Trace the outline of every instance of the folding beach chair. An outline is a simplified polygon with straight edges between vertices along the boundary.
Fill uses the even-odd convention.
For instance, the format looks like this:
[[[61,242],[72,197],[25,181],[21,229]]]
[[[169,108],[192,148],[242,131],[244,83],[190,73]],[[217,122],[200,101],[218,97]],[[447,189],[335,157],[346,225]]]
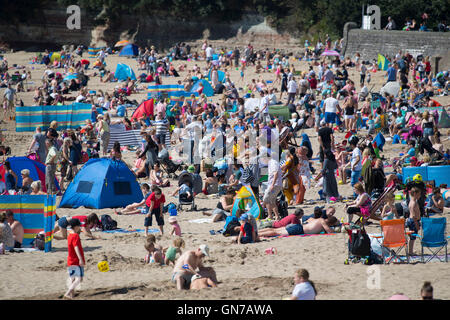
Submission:
[[[421,218],[422,230],[422,235],[414,235],[421,238],[421,244],[422,248],[421,252],[422,262],[424,262],[424,247],[428,248],[428,249],[432,254],[430,258],[428,258],[426,262],[431,261],[435,256],[439,261],[443,262],[437,254],[445,247],[445,262],[448,262],[447,253],[447,248],[448,240],[447,240],[450,236],[446,236],[446,224],[447,222],[446,217],[434,218],[425,218]]]
[[[385,220],[381,220],[380,223],[382,231],[382,236],[374,236],[374,238],[383,238],[381,245],[382,248],[386,248],[390,253],[389,257],[383,256],[383,260],[384,264],[389,264],[396,257],[400,262],[401,260],[399,253],[404,247],[406,251],[406,255],[407,263],[409,263],[408,244],[407,235],[412,233],[410,232],[406,232],[405,225],[405,219],[401,219]]]

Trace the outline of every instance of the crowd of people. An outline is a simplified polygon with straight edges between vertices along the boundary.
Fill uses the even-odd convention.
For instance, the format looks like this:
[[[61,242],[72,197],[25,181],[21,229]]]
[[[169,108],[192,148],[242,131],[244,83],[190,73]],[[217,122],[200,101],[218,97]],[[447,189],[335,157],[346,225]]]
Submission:
[[[362,223],[401,216],[408,218],[406,226],[416,233],[420,230],[420,216],[441,212],[448,201],[441,195],[441,186],[436,186],[430,201],[425,202],[426,190],[420,176],[406,186],[407,201],[400,205],[390,194],[380,213],[371,211],[372,202],[390,183],[401,183],[402,166],[448,164],[450,153],[444,147],[436,113],[419,111],[421,107],[434,107],[438,103],[431,97],[447,94],[449,85],[448,71],[439,72],[434,79],[429,57],[416,57],[401,51],[393,58],[386,73],[387,82],[400,82],[399,94],[369,95],[368,84],[371,73],[377,71],[376,63],[361,60],[360,55],[331,61],[320,59],[320,51],[331,48],[331,41],[328,36],[324,45],[318,43],[314,52],[307,51],[301,58],[309,63],[308,70],[296,71],[292,64],[292,57],[279,50],[257,50],[250,44],[243,50],[215,50],[206,40],[198,53],[184,43],[177,44],[168,55],[159,54],[155,48],[140,48],[137,60],[141,69],[147,72],[138,82],[130,79],[115,87],[113,93],[88,90],[89,79],[100,76],[101,82],[114,81],[114,76],[104,65],[107,51],[100,51],[92,70],[84,63],[79,49],[73,53],[62,51],[60,60],[51,60],[47,51],[37,59],[47,65],[39,86],[35,88],[34,105],[59,105],[71,101],[90,103],[93,107],[93,117],[78,129],[58,131],[58,123],[52,122],[46,130],[38,126],[28,149],[28,155],[46,165],[45,188],[47,194],[62,194],[87,158],[108,157],[117,161],[124,161],[121,144],[117,142],[108,150],[111,125],[122,123],[126,130],[140,130],[143,141],[137,152],[135,164],[127,164],[139,180],[149,181],[142,185],[144,200],[119,210],[117,214],[144,214],[146,263],[174,264],[172,279],[178,289],[215,287],[217,283],[214,270],[203,266],[202,259],[209,256],[209,248],[204,243],[194,250],[182,251],[184,243],[180,226],[175,217],[170,217],[171,233],[177,237],[169,248],[163,248],[148,231],[154,215],[160,234],[164,234],[164,208],[167,200],[163,191],[172,183],[161,168],[161,155],[186,151],[181,148],[186,137],[197,138],[193,133],[200,132],[200,139],[194,141],[196,146],[215,140],[223,140],[222,149],[231,146],[231,158],[226,158],[226,165],[219,168],[208,154],[202,163],[188,163],[182,167],[182,173],[188,173],[203,180],[204,190],[195,193],[193,184],[181,184],[173,194],[185,199],[194,199],[199,193],[216,194],[221,198],[211,214],[214,222],[234,220],[232,241],[242,245],[259,241],[263,238],[278,236],[329,233],[341,224],[335,216],[334,203],[347,200],[346,213],[350,224],[355,214],[363,218]],[[184,80],[177,80],[189,93],[195,81],[208,78],[221,101],[213,103],[199,88],[197,98],[173,102],[163,97],[155,97],[154,114],[131,120],[127,116],[134,104],[130,97],[144,88],[138,83],[151,82],[162,84],[163,77],[180,77],[186,73]],[[69,273],[75,279],[64,297],[73,299],[73,292],[83,277],[85,261],[79,235],[81,231],[92,237],[90,229],[99,223],[98,216],[58,218],[54,239],[67,239],[69,244]],[[44,194],[40,180],[34,182],[27,170],[21,170],[22,186],[18,185],[17,175],[6,160],[4,183],[0,181],[0,194]],[[380,150],[373,145],[377,133],[382,133],[393,140],[404,141],[407,147],[404,155],[390,162],[379,155]],[[305,192],[314,183],[322,187],[318,195],[327,204],[326,208],[318,207],[307,217],[300,207],[291,215],[280,204],[297,207],[306,203]],[[24,231],[8,211],[2,221],[2,234],[6,247],[20,247]],[[238,190],[247,185],[263,208],[259,224],[245,206],[233,211]],[[303,268],[296,273],[293,298],[314,299],[317,291]],[[10,110],[19,91],[8,82],[4,95],[4,110]],[[282,119],[269,114],[272,105],[281,105],[288,109],[291,119]],[[245,71],[252,67],[257,74],[272,77],[272,81],[245,78]],[[318,150],[313,150],[309,135],[298,131],[310,128],[317,132]],[[354,192],[352,199],[344,198],[339,190],[349,182]],[[176,60],[191,59],[197,63],[189,71],[183,62],[176,68]],[[229,68],[239,68],[241,79],[231,79]],[[350,79],[348,71],[351,67],[357,69],[360,80]],[[257,97],[260,103],[249,109],[246,102]],[[77,77],[67,82],[62,75],[77,72]],[[392,165],[394,174],[386,175],[383,168]],[[8,234],[6,220],[10,226],[14,242]],[[345,133],[345,138],[338,142],[338,133]],[[259,183],[262,176],[267,176],[267,183]],[[224,73],[224,81],[219,81],[219,71]],[[372,110],[373,102],[379,102],[376,111]],[[58,174],[60,190],[54,184]],[[340,45],[337,41],[333,49],[339,50]],[[166,138],[168,132],[171,138],[168,146]]]

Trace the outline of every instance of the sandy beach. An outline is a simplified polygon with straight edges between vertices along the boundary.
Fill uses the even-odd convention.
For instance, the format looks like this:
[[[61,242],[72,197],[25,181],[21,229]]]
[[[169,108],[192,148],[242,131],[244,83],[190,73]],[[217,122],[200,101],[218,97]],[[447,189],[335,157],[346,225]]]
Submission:
[[[300,268],[307,269],[318,290],[317,300],[345,299],[382,300],[400,292],[413,299],[420,299],[420,289],[424,281],[430,281],[434,288],[434,297],[440,299],[450,299],[450,279],[449,264],[438,262],[366,266],[360,263],[344,265],[344,261],[347,257],[347,233],[301,237],[270,238],[257,243],[243,245],[231,244],[230,239],[219,234],[211,235],[209,231],[222,229],[224,222],[193,223],[189,221],[207,218],[201,211],[211,212],[218,202],[218,196],[200,196],[195,200],[199,210],[178,212],[178,219],[186,245],[185,250],[194,249],[201,244],[209,244],[211,257],[205,259],[205,265],[214,267],[219,282],[218,287],[195,291],[178,291],[171,281],[172,267],[144,263],[144,233],[112,233],[94,232],[103,239],[89,240],[83,234],[81,237],[87,263],[85,277],[75,299],[219,299],[249,299],[253,300],[269,299],[278,300],[290,296],[294,285],[293,277],[296,270]],[[10,253],[0,256],[0,299],[60,299],[66,289],[67,241],[52,240],[52,253],[36,252]],[[58,209],[58,216],[72,216],[94,212],[100,215],[109,214],[117,221],[120,228],[144,228],[144,215],[117,216],[112,209],[93,210],[84,208],[72,209]],[[15,122],[0,125],[6,138],[5,144],[12,147],[12,156],[23,156],[31,142],[32,133],[15,133]],[[46,66],[28,63],[35,54],[27,52],[4,53],[10,64],[22,65],[31,70],[33,83],[28,84],[29,89],[38,85]],[[137,76],[145,71],[138,69],[136,60],[111,55],[106,58],[107,69],[114,71],[118,62],[130,64]],[[256,74],[253,66],[245,71],[245,82],[249,83],[253,79],[275,80],[275,74],[267,72]],[[87,87],[91,90],[112,91],[117,83],[101,83],[98,77],[91,77]],[[387,141],[383,154],[386,159],[390,159],[404,152],[405,145],[393,145]],[[157,233],[158,243],[165,247],[172,245],[173,237],[169,236],[170,226],[166,218],[165,234],[161,236]],[[373,91],[378,91],[385,81],[384,72],[372,73]],[[380,275],[380,288],[371,289],[367,282],[374,267]],[[170,195],[175,189],[176,180],[171,180],[171,186],[163,189],[167,202],[178,203],[178,199]],[[309,135],[315,154],[320,150],[315,129],[301,131]],[[319,188],[313,184],[306,192],[305,199],[317,201]],[[33,90],[18,94],[26,105],[32,105]],[[231,79],[237,83],[237,87],[243,87],[238,70],[230,68]],[[203,69],[206,65],[205,61],[192,62],[174,61],[175,68],[185,62],[190,70],[195,63]],[[187,72],[180,72],[180,78],[162,77],[163,84],[173,84],[185,77]],[[336,216],[339,220],[346,216],[343,202],[336,203]],[[291,62],[297,71],[308,71],[308,62],[298,61]],[[106,258],[110,267],[110,272],[100,272],[96,264]],[[315,205],[325,205],[323,200],[313,204],[301,205],[306,214],[312,214]],[[352,190],[349,184],[339,186],[340,195],[351,196]],[[380,225],[376,222],[366,228],[368,233],[380,233]],[[129,98],[141,102],[148,94],[144,90],[138,94],[134,94]],[[359,73],[353,67],[349,71],[349,77],[359,84]],[[124,160],[130,164],[134,162],[134,152],[123,152]],[[449,106],[450,97],[435,97],[440,103]],[[278,251],[273,255],[265,255],[265,249],[275,247]],[[336,132],[337,141],[341,141],[345,134]],[[415,252],[420,254],[420,243],[416,240]],[[320,163],[316,160],[314,167],[319,170]],[[291,206],[288,213],[293,213],[296,207]],[[449,148],[450,144],[447,140],[443,149]],[[214,96],[212,101],[219,101],[220,96]],[[447,129],[442,129],[443,136],[447,136]],[[448,208],[443,215],[448,217]],[[95,60],[90,57],[91,65]],[[387,173],[393,168],[386,168]],[[89,73],[95,72],[91,67]],[[149,84],[143,84],[143,89]]]

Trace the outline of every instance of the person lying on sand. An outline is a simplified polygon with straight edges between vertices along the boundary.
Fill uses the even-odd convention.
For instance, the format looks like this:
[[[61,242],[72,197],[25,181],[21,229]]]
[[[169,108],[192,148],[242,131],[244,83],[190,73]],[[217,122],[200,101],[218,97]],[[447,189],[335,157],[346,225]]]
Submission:
[[[316,219],[304,225],[298,224],[290,224],[285,227],[277,228],[268,228],[260,230],[259,234],[261,237],[282,236],[291,235],[314,234],[319,234],[322,232],[330,233],[334,233],[330,227],[335,225],[339,222],[336,217],[332,216],[327,219],[326,220],[322,218]]]

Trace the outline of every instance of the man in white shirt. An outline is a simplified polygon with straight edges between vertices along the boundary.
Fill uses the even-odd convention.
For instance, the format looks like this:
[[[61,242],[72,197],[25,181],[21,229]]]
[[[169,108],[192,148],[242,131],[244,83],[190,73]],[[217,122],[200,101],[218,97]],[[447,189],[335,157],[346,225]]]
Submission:
[[[266,121],[267,118],[269,113],[268,109],[269,103],[269,96],[267,93],[267,91],[262,90],[261,93],[260,92],[262,99],[261,97],[259,108],[259,115],[262,120],[262,121]]]
[[[101,49],[98,53],[97,57],[98,57],[102,64],[103,62],[104,64],[104,60],[106,55],[103,49]]]
[[[292,77],[292,78],[288,83],[287,87],[288,91],[288,99],[286,105],[286,106],[290,104],[290,103],[294,103],[294,102],[298,87],[296,80],[295,82],[295,77]]]
[[[332,124],[337,122],[337,111],[341,112],[341,109],[339,105],[339,101],[335,98],[335,94],[332,95],[334,96],[329,96],[328,98],[324,100],[325,114],[325,120],[326,124],[330,127],[332,127]]]
[[[349,139],[349,144],[353,151],[352,150],[351,163],[351,185],[352,187],[358,182],[361,175],[362,167],[362,155],[361,150],[357,147],[358,139],[359,138],[354,137]],[[354,193],[354,196],[356,196],[356,193]]]
[[[214,52],[212,47],[209,44],[205,51],[206,57],[207,62],[208,62],[212,61],[212,57]]]
[[[267,188],[264,194],[263,202],[267,210],[268,216],[269,219],[273,219],[273,214],[275,215],[275,219],[279,221],[279,216],[278,207],[276,203],[277,196],[282,190],[282,173],[279,161],[271,157],[269,158],[264,154],[260,159],[262,164],[268,166],[268,177]]]

